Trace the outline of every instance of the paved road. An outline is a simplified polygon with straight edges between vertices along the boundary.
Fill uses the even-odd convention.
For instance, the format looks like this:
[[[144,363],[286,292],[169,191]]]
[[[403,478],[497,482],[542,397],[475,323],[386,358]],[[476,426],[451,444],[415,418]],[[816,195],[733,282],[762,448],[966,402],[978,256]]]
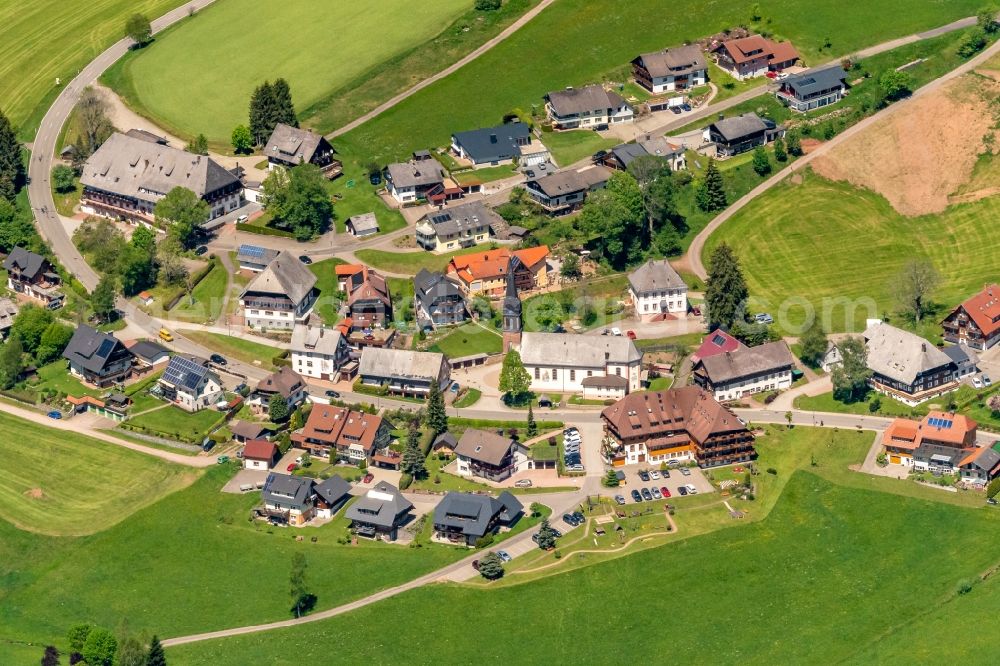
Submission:
[[[938,89],[946,83],[974,69],[993,56],[1000,52],[1000,42],[997,42],[970,60],[953,70],[921,87],[908,98],[895,103],[864,119],[775,174],[751,190],[710,221],[694,239],[687,252],[678,262],[703,280],[707,277],[707,271],[702,259],[705,242],[714,231],[753,200],[792,174],[809,165],[811,161],[824,154],[902,108],[906,108],[923,96]],[[975,19],[964,19],[929,32],[893,41],[906,43],[935,36],[966,27]]]
[[[453,64],[394,97],[365,114],[328,134],[327,138],[333,138],[348,132],[395,106],[412,95],[435,82],[448,76],[474,60],[508,38],[556,0],[543,0],[519,18],[495,37],[486,42]]]

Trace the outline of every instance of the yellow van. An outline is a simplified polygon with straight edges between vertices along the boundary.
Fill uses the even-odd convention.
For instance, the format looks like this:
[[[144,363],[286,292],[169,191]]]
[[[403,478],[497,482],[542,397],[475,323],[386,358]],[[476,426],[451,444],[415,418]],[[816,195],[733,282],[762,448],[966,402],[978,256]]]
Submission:
[[[159,337],[163,340],[167,342],[172,342],[174,338],[171,333],[167,328],[161,328],[159,331]]]

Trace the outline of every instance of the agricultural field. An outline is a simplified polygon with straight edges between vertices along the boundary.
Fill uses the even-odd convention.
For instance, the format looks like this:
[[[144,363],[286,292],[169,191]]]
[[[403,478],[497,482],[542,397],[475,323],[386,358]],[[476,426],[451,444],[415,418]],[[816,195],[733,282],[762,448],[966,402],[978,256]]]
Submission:
[[[94,535],[78,538],[54,538],[19,530],[6,521],[0,521],[0,623],[4,628],[4,641],[0,642],[0,664],[19,664],[7,647],[25,641],[55,644],[64,652],[67,627],[83,620],[114,628],[124,617],[135,632],[150,631],[165,636],[289,618],[288,576],[293,552],[303,552],[307,557],[309,590],[317,595],[319,608],[330,607],[415,578],[467,555],[464,550],[428,544],[419,549],[364,541],[355,547],[337,542],[346,534],[346,522],[341,516],[325,526],[303,530],[272,528],[247,521],[251,508],[260,501],[259,495],[233,495],[218,492],[234,471],[228,465],[210,467],[195,484],[149,505],[158,493],[146,485],[127,508],[136,512],[118,524]],[[134,463],[93,472],[127,479]],[[34,456],[27,462],[51,474],[51,467]],[[299,535],[306,537],[300,544],[292,538]],[[98,526],[106,518],[95,514]],[[113,487],[101,483],[102,493]],[[80,465],[79,455],[72,462]]]
[[[782,434],[770,429],[760,465],[774,465],[777,475],[762,474],[762,493],[756,502],[744,502],[750,517],[734,522],[711,495],[676,500],[679,531],[633,554],[604,562],[599,554],[568,558],[567,565],[587,568],[508,576],[497,585],[429,586],[311,626],[170,648],[171,664],[236,664],[249,655],[262,662],[281,664],[328,654],[335,647],[344,659],[362,659],[366,653],[365,628],[375,621],[393,621],[399,632],[379,647],[387,659],[405,659],[405,655],[434,653],[439,663],[465,663],[473,650],[485,664],[529,661],[540,652],[559,653],[562,660],[587,662],[608,649],[606,632],[576,632],[571,642],[560,632],[538,632],[529,643],[503,641],[498,634],[456,635],[443,643],[434,628],[477,613],[512,612],[545,617],[552,626],[585,627],[607,612],[607,603],[627,589],[630,609],[662,608],[664,588],[671,589],[671,606],[684,608],[685,641],[662,629],[662,618],[655,612],[628,613],[628,631],[643,640],[616,642],[615,661],[632,660],[669,651],[677,660],[691,662],[808,663],[822,653],[824,661],[857,662],[860,655],[878,654],[883,637],[905,630],[917,652],[939,645],[933,635],[906,631],[912,621],[948,619],[959,626],[978,621],[972,613],[997,608],[995,588],[977,582],[979,574],[996,566],[997,556],[987,545],[1000,520],[1000,513],[979,504],[973,507],[950,504],[950,494],[898,480],[870,478],[847,470],[847,463],[860,460],[871,441],[870,434],[840,433],[799,428]],[[925,565],[919,586],[898,571],[917,561]],[[741,620],[718,632],[718,618],[735,612]],[[909,654],[900,642],[895,651],[905,661]]]
[[[234,126],[247,123],[246,110],[253,89],[264,80],[284,77],[290,85],[297,108],[305,109],[382,62],[403,54],[435,36],[446,24],[468,8],[468,0],[438,0],[414,12],[406,0],[389,0],[373,5],[332,2],[252,3],[252,11],[245,0],[220,0],[157,39],[155,44],[126,58],[107,79],[132,107],[169,131],[186,137],[202,132],[213,142],[227,144]]]
[[[4,57],[0,63],[0,108],[20,130],[21,137],[30,140],[47,107],[62,88],[54,86],[57,77],[64,86],[87,63],[124,34],[124,23],[127,17],[137,12],[156,17],[182,4],[181,0],[94,0],[87,2],[64,2],[57,0],[0,0],[0,43],[5,44]]]
[[[8,435],[0,439],[0,454],[4,461],[4,474],[0,476],[0,518],[21,529],[41,534],[61,536],[77,536],[105,530],[145,507],[195,481],[196,472],[134,451],[72,432],[50,429],[0,411],[0,427]]]
[[[436,82],[375,119],[338,139],[338,149],[384,162],[405,156],[414,149],[444,145],[453,130],[499,122],[503,114],[515,109],[540,111],[546,92],[605,80],[622,82],[627,78],[628,63],[639,52],[656,50],[749,22],[747,3],[725,0],[713,3],[708,13],[703,2],[687,2],[664,12],[659,0],[639,0],[625,4],[611,0],[558,0],[504,42],[450,76]],[[975,13],[981,2],[968,0],[945,3],[898,0],[876,3],[851,2],[849,10],[838,0],[775,0],[761,3],[764,29],[778,37],[792,39],[806,62],[824,62],[880,41],[932,28]],[[434,110],[448,108],[450,113],[440,114]]]
[[[932,298],[940,312],[996,279],[994,249],[1000,242],[1000,229],[993,222],[1000,213],[1000,200],[996,197],[949,207],[945,212],[912,218],[899,214],[885,198],[845,182],[833,182],[811,173],[776,186],[733,217],[708,239],[703,257],[706,261],[716,245],[724,240],[736,247],[751,292],[751,311],[771,311],[786,331],[795,335],[806,317],[805,302],[820,316],[829,332],[863,332],[866,317],[879,317],[897,310],[890,282],[909,260],[917,256],[930,260],[943,278]]]

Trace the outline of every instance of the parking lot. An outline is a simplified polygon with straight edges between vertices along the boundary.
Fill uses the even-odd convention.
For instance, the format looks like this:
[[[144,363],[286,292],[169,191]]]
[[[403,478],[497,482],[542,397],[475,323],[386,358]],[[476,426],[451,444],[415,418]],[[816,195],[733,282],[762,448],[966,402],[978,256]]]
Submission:
[[[640,465],[630,465],[616,469],[625,473],[625,485],[620,487],[616,493],[625,497],[627,503],[634,503],[631,493],[635,490],[649,489],[653,499],[658,499],[652,491],[654,487],[659,490],[665,487],[669,490],[671,498],[681,497],[679,487],[689,485],[693,486],[698,494],[714,492],[714,488],[700,468],[694,467],[672,468],[668,471],[669,477],[659,470],[659,465],[638,464]],[[650,481],[643,481],[639,475],[640,471],[647,471],[650,475]],[[685,475],[682,470],[688,471]]]

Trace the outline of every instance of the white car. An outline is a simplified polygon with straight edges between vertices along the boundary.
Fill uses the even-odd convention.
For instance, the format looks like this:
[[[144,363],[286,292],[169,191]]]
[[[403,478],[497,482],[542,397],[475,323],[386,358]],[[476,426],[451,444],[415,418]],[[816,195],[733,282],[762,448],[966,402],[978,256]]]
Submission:
[[[978,389],[983,387],[983,383],[982,379],[978,376],[977,376],[972,379],[972,383],[974,387]]]
[[[686,484],[685,487],[687,490],[689,494],[697,494],[697,490],[694,485],[690,484]]]
[[[241,215],[237,218],[237,223],[244,223],[248,222],[249,218],[249,216],[245,214]]]
[[[620,329],[616,327],[612,327],[614,328],[611,328],[611,334],[614,336],[622,336],[622,333]]]
[[[660,479],[660,475],[659,471],[655,470],[653,470],[649,472],[651,479],[656,480]]]
[[[527,488],[532,486],[532,482],[531,479],[521,479],[515,482],[514,486],[520,488]]]

